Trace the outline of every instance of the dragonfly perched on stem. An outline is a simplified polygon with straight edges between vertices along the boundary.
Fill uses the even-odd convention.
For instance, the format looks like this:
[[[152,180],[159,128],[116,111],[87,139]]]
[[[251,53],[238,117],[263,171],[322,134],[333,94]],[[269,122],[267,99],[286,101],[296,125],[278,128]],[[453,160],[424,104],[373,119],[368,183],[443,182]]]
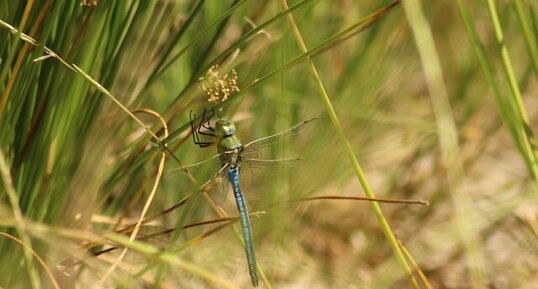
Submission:
[[[231,185],[239,214],[242,236],[244,241],[250,277],[254,287],[258,286],[258,275],[249,214],[244,196],[239,183],[241,168],[243,166],[254,167],[263,167],[274,164],[285,162],[300,160],[300,158],[267,159],[257,158],[259,154],[274,144],[299,135],[300,133],[313,119],[302,122],[284,131],[243,144],[238,137],[235,123],[229,119],[219,117],[211,126],[211,120],[218,114],[213,110],[209,112],[205,110],[199,122],[195,124],[196,116],[191,111],[191,123],[192,135],[194,143],[202,148],[217,145],[217,154],[207,160],[187,167],[193,167],[214,161],[218,161],[219,170],[214,177],[203,185],[203,187],[216,177],[222,176],[226,177]]]

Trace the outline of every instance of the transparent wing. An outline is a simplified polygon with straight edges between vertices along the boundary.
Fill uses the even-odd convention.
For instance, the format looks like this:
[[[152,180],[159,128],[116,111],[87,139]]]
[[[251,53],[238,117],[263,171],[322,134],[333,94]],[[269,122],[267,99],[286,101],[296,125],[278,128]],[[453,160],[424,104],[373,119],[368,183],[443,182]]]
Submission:
[[[216,179],[220,177],[223,177],[226,172],[227,172],[229,168],[229,164],[227,164],[225,165],[220,167],[220,169],[200,187],[203,189],[204,189],[212,182]],[[222,188],[218,190],[222,191]]]
[[[253,157],[256,156],[263,155],[262,152],[274,145],[279,143],[292,141],[296,140],[299,135],[303,132],[305,128],[309,127],[314,119],[310,119],[296,125],[288,129],[278,133],[272,135],[257,139],[246,144],[242,153],[246,158],[251,157],[259,159],[262,159],[262,157]]]
[[[194,196],[196,204],[196,214],[206,215],[217,210],[226,198],[227,187],[229,186],[226,174],[229,168],[229,164],[222,165],[219,160],[222,155],[227,155],[224,153],[215,155],[201,162],[187,166],[183,166],[174,170],[174,171],[183,170],[189,170],[195,177],[198,184],[198,191]],[[202,167],[204,171],[199,171]]]
[[[259,159],[244,157],[241,163],[245,166],[249,168],[257,169],[261,169],[269,167],[275,165],[292,165],[297,162],[303,160],[302,158],[290,158],[268,159]]]
[[[181,171],[185,171],[183,172],[187,173],[190,171],[198,171],[203,169],[207,169],[215,171],[220,169],[222,166],[220,162],[220,158],[224,153],[220,154],[218,154],[211,156],[211,157],[200,162],[188,165],[184,165],[174,169],[167,173],[166,178],[167,178],[171,175]]]
[[[224,168],[228,166],[222,166],[222,160],[229,159],[233,151],[227,151],[222,153],[216,154],[200,162],[192,164],[186,165],[181,166],[170,171],[166,176],[167,177],[172,174],[182,171],[187,172],[192,171],[207,170],[210,172],[217,172],[215,176],[217,176],[220,172],[221,174],[225,171]]]

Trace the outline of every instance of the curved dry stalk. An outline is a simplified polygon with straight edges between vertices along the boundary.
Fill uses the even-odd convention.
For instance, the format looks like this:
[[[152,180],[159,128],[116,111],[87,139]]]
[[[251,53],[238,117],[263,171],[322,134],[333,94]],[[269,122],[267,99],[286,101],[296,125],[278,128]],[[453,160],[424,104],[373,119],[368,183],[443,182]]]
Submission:
[[[143,221],[146,214],[154,198],[158,186],[162,177],[166,156],[164,151],[161,151],[161,159],[159,163],[158,170],[154,184],[151,192],[147,199],[143,209],[135,226],[130,236],[129,241],[131,242],[135,240]],[[126,246],[122,251],[120,255],[112,265],[101,279],[100,282],[103,283],[124,258],[127,252],[128,248]],[[146,109],[142,109],[134,111],[134,113],[138,112],[142,113],[146,113],[155,117],[161,121],[164,129],[164,137],[168,137],[168,128],[165,120],[156,112],[152,110]]]
[[[0,181],[3,185],[6,194],[10,203],[15,222],[16,228],[20,235],[24,246],[23,245],[24,258],[26,262],[32,288],[40,288],[40,284],[39,277],[34,267],[31,256],[31,252],[33,251],[30,237],[26,222],[19,206],[19,199],[14,187],[8,164],[3,152],[0,148]]]
[[[309,197],[297,199],[290,200],[286,203],[297,202],[309,201],[322,200],[345,200],[366,201],[382,203],[403,204],[408,204],[428,206],[430,205],[428,201],[420,200],[394,199],[396,198],[376,198],[364,197],[342,196],[317,196],[315,197]]]
[[[209,236],[227,226],[237,221],[240,217],[230,217],[226,218],[220,218],[202,221],[196,222],[181,226],[181,229],[185,229],[212,224],[217,224],[218,226],[186,242],[186,244],[182,247],[185,247],[190,244],[195,243]],[[178,228],[170,228],[158,232],[139,237],[137,240],[145,240],[168,234],[174,232]],[[118,246],[114,246],[94,253],[93,252],[93,256],[99,256],[116,250],[122,247]],[[121,232],[117,231],[116,233],[130,233],[136,224],[134,224],[126,229],[122,229]],[[92,243],[91,246],[86,246],[85,249],[90,249],[102,243]],[[254,212],[249,215],[258,215],[258,213]],[[144,219],[144,224],[146,221]],[[225,223],[223,224],[219,224],[220,223]]]
[[[18,244],[30,251],[33,256],[35,257],[38,262],[43,268],[49,278],[51,282],[53,287],[56,289],[60,289],[60,287],[57,281],[54,277],[52,273],[44,261],[32,248],[28,248],[23,241],[9,234],[2,232],[0,232],[0,236],[1,236]]]

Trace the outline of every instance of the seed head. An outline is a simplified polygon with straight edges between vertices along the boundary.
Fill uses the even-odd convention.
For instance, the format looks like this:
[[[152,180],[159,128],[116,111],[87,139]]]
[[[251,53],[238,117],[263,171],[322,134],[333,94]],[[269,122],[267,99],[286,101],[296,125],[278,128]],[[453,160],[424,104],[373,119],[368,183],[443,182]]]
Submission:
[[[237,73],[235,69],[232,69],[230,74],[221,74],[218,65],[214,65],[206,72],[205,76],[199,78],[200,88],[205,92],[208,97],[207,101],[213,104],[226,101],[233,93],[240,91],[237,82]]]

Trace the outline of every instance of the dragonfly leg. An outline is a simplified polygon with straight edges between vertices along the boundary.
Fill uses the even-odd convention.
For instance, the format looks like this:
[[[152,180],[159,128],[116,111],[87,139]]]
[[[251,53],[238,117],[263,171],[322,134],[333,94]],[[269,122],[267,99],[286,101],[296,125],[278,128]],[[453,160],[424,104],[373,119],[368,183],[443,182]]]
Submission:
[[[201,141],[199,135],[195,129],[192,130],[193,142],[201,148],[210,146],[214,144],[214,142],[210,141]]]
[[[199,126],[198,133],[205,135],[215,136],[214,133],[214,129],[210,124],[210,120],[215,116],[215,112],[213,108],[211,114],[211,115],[206,117],[207,110],[204,108],[203,116],[202,117],[202,121],[201,121]],[[201,131],[201,129],[202,127],[210,131],[211,132],[205,132]]]
[[[214,117],[214,115],[210,116],[206,118],[206,113],[207,111],[204,107],[204,112],[202,116],[202,119],[197,128],[197,133],[203,135],[208,136],[215,137],[214,130],[214,129],[210,124],[210,119]],[[209,131],[203,131],[202,128],[204,128],[208,130]]]
[[[197,131],[197,133],[198,133],[203,135],[215,137],[215,135],[213,131],[214,129],[212,127],[208,127],[202,126],[205,128],[209,130],[210,130],[210,132],[204,131],[202,131],[200,127]]]
[[[210,141],[202,141],[200,138],[200,134],[202,135],[214,137],[215,136],[213,132],[206,132],[201,129],[203,128],[201,127],[206,128],[205,124],[206,120],[206,111],[204,110],[201,121],[195,126],[194,121],[196,118],[196,114],[193,114],[192,110],[190,113],[190,117],[191,121],[190,122],[193,140],[193,142],[197,145],[202,148],[210,146],[214,144],[214,142]],[[209,124],[209,118],[206,123]]]

